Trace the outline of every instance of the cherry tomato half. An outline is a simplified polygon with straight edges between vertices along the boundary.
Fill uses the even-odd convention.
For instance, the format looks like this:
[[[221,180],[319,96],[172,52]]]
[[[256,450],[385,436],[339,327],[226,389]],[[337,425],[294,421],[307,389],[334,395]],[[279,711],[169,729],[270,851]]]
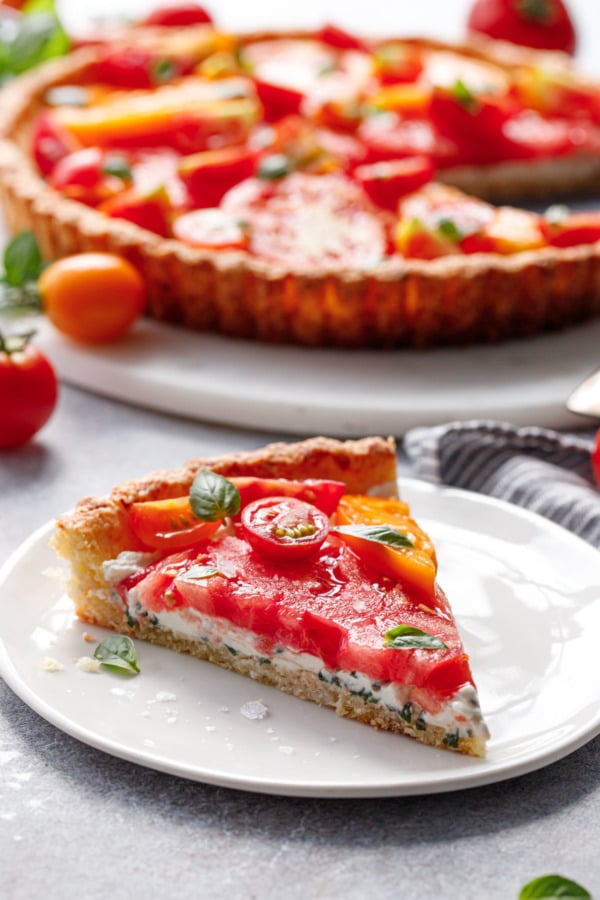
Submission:
[[[395,212],[401,197],[417,190],[432,179],[435,172],[435,168],[430,158],[423,156],[416,156],[411,158],[387,161],[356,167],[354,174],[372,202],[378,206]]]
[[[142,277],[132,264],[117,255],[105,253],[83,253],[57,260],[47,267],[37,282],[44,310],[52,323],[59,331],[76,340],[86,343],[101,343],[114,340],[123,335],[141,314],[145,305],[145,287]]]
[[[145,546],[157,549],[173,549],[186,547],[211,537],[220,526],[221,522],[207,522],[199,520],[195,517],[187,497],[133,503],[129,511],[129,523],[133,531]]]
[[[29,340],[30,335],[4,337],[0,335],[0,396],[2,400],[2,414],[0,418],[0,449],[6,449],[16,447],[25,443],[46,423],[53,411],[57,402],[58,390],[57,378],[53,368],[47,359]]]
[[[490,37],[540,49],[563,51],[570,54],[574,54],[576,43],[576,35],[573,23],[563,0],[476,0],[471,9],[467,24],[469,30],[484,34]]]
[[[295,498],[272,497],[255,501],[243,509],[241,519],[243,533],[253,548],[266,557],[280,563],[293,563],[305,560],[318,551],[329,533],[329,520],[325,513],[310,504]]]

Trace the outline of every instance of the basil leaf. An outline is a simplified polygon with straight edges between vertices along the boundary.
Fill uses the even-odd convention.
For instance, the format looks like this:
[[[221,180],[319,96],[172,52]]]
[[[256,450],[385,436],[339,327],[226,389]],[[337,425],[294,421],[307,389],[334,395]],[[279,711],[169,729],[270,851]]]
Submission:
[[[133,641],[128,636],[122,635],[113,635],[97,646],[94,652],[94,658],[99,660],[103,666],[111,670],[133,674],[139,673],[140,670],[137,664],[137,659],[135,647]]]
[[[6,48],[6,65],[11,75],[17,75],[37,65],[43,61],[66,54],[70,46],[69,40],[56,14],[53,3],[41,0],[28,4],[25,15],[20,22],[17,32]]]
[[[457,80],[452,88],[452,93],[457,102],[467,110],[473,112],[477,104],[475,96],[463,81]]]
[[[222,575],[223,573],[217,568],[212,566],[196,565],[180,576],[183,580],[190,581],[198,581],[211,578],[217,575]]]
[[[3,261],[4,265],[4,281],[9,285],[17,287],[28,281],[36,281],[41,272],[43,265],[40,249],[36,239],[31,232],[24,231],[14,237],[5,248]]]
[[[131,168],[124,157],[116,155],[108,155],[105,160],[102,169],[103,173],[107,175],[112,175],[124,181],[131,181],[133,176]]]
[[[239,491],[229,480],[218,474],[209,470],[200,470],[192,483],[189,496],[190,504],[195,516],[202,521],[212,522],[221,520],[228,516],[235,516],[240,510],[240,498]]]
[[[444,236],[457,243],[462,239],[463,235],[455,223],[450,219],[443,218],[438,223],[438,229]]]
[[[547,898],[547,900],[554,900],[554,898],[563,898],[563,900],[576,900],[576,898],[587,898],[591,900],[591,894],[579,884],[560,875],[553,874],[536,878],[524,886],[519,895],[519,900],[534,900],[534,898]]]
[[[345,534],[353,535],[364,539],[394,547],[413,548],[415,545],[407,536],[398,530],[387,525],[349,525],[345,526],[338,526],[332,530]]]
[[[387,646],[393,649],[449,649],[447,645],[439,638],[413,626],[402,624],[389,630],[385,635],[385,641]]]
[[[282,178],[289,174],[292,170],[292,165],[290,160],[284,154],[274,154],[264,157],[260,163],[257,174],[259,179],[268,180],[277,180]]]

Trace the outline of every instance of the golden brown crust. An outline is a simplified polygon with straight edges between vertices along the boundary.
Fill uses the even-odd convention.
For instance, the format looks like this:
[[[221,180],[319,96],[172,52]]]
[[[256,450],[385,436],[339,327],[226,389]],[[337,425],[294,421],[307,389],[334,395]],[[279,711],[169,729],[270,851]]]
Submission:
[[[335,347],[425,347],[522,337],[568,326],[600,313],[600,244],[563,249],[548,248],[506,256],[495,254],[447,257],[430,261],[390,259],[370,269],[318,269],[290,271],[240,252],[213,253],[161,238],[124,220],[110,219],[95,210],[58,195],[36,174],[28,150],[30,124],[49,86],[82,77],[96,56],[94,50],[81,50],[67,58],[46,64],[6,88],[0,97],[0,196],[11,232],[30,228],[37,236],[47,259],[82,251],[115,251],[129,259],[141,272],[147,284],[149,313],[158,320],[249,339]],[[600,163],[596,158],[581,156],[551,160],[546,163],[511,162],[492,167],[460,167],[442,176],[476,192],[504,199],[512,193],[554,191],[560,188],[600,189]],[[458,49],[487,59],[492,50],[482,53],[481,42]],[[494,63],[508,52],[495,44]],[[428,46],[455,48],[429,42]],[[522,59],[533,58],[527,50]]]

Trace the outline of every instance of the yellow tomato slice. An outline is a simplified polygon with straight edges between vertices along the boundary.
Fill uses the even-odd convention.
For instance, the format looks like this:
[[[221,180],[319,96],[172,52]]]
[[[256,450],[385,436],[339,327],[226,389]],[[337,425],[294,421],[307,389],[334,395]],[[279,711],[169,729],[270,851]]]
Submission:
[[[376,542],[357,535],[337,532],[338,536],[348,544],[364,561],[371,562],[387,575],[410,587],[415,588],[432,602],[435,597],[435,579],[437,566],[434,546],[429,537],[411,517],[409,506],[399,499],[370,497],[358,495],[346,495],[340,500],[336,514],[336,520],[338,525],[388,525],[398,530],[411,541],[414,547],[398,547]]]

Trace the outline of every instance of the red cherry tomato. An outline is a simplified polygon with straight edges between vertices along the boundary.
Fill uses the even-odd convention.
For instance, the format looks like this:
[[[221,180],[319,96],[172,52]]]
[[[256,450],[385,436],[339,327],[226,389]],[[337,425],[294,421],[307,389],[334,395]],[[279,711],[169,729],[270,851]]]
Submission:
[[[103,253],[83,253],[54,261],[43,271],[38,281],[38,287],[44,310],[54,326],[65,335],[85,343],[101,343],[115,340],[123,335],[144,310],[146,293],[143,279],[135,267],[126,260],[113,254]]]
[[[71,135],[56,124],[51,113],[45,112],[38,117],[33,129],[32,142],[34,159],[42,175],[49,177],[57,163],[64,157],[81,147]]]
[[[481,33],[493,38],[539,49],[563,51],[570,54],[574,53],[576,45],[576,34],[573,22],[563,0],[475,0],[468,17],[467,26],[470,31]]]
[[[255,84],[258,97],[263,107],[266,121],[274,122],[288,115],[299,113],[304,97],[302,92],[292,88],[255,78]]]
[[[129,523],[133,531],[145,546],[157,549],[174,549],[186,547],[210,538],[220,526],[221,522],[206,522],[197,519],[192,511],[188,497],[134,503],[129,510]]]
[[[595,446],[592,452],[592,469],[597,483],[600,488],[600,429],[596,436]]]
[[[593,243],[600,241],[600,212],[591,211],[571,214],[555,221],[542,218],[541,222],[542,230],[549,244],[560,247],[567,247]]]
[[[245,507],[241,514],[242,530],[252,547],[266,557],[281,563],[292,563],[304,560],[312,555],[321,547],[329,532],[329,520],[326,514],[313,505],[294,498],[273,497],[257,500]]]
[[[382,208],[396,212],[399,199],[403,196],[417,190],[433,178],[435,171],[432,161],[428,157],[417,156],[410,158],[376,163],[357,167],[353,173],[373,203]]]
[[[212,19],[208,12],[201,6],[193,2],[188,2],[170,6],[160,6],[155,9],[138,24],[145,26],[174,27],[184,27],[199,24],[212,23]]]
[[[109,217],[123,219],[162,237],[167,237],[170,233],[170,225],[168,211],[168,200],[161,191],[146,195],[140,194],[134,187],[108,199],[97,208]]]
[[[57,378],[53,368],[47,359],[29,340],[30,335],[9,337],[0,335],[0,396],[2,400],[2,413],[0,417],[0,448],[5,449],[19,446],[27,442],[48,420],[56,405],[58,394]]]

